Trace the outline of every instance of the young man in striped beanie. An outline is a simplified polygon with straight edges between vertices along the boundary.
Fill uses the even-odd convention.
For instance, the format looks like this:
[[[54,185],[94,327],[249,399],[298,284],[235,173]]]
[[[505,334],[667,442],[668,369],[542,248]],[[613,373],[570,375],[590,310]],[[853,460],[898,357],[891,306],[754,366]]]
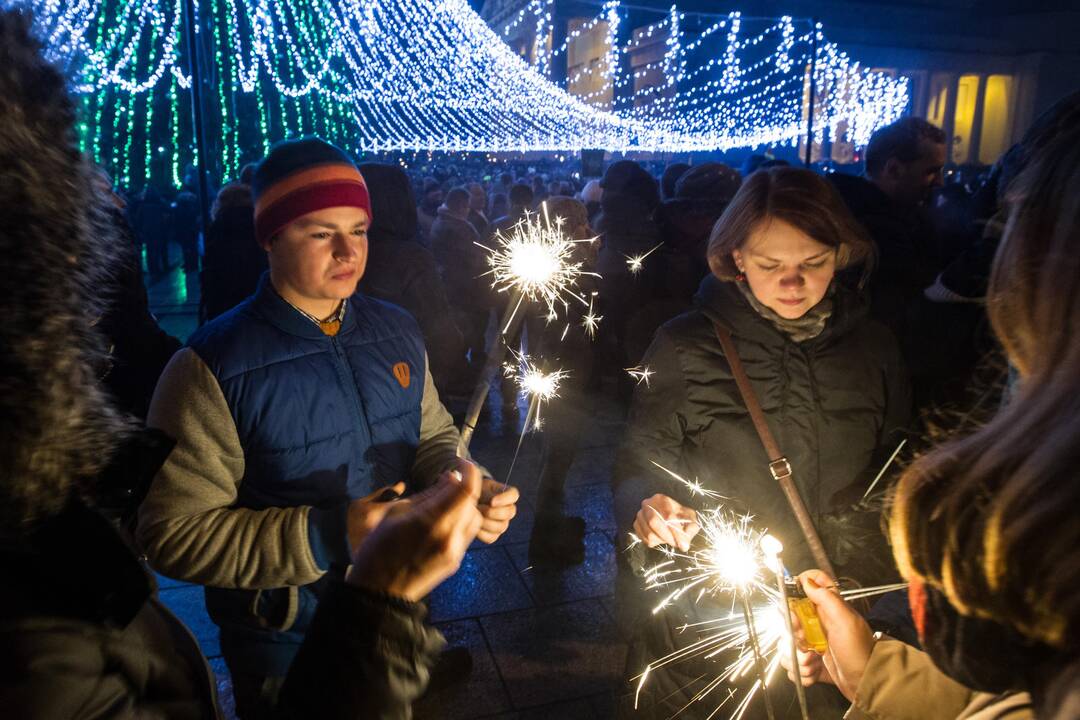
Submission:
[[[440,473],[463,462],[455,456],[458,434],[433,385],[420,330],[412,317],[398,307],[353,293],[365,269],[371,208],[365,180],[345,153],[320,139],[303,139],[277,143],[256,171],[253,184],[257,241],[268,254],[270,268],[253,296],[198,330],[172,359],[156,387],[147,422],[178,440],[140,509],[137,536],[152,565],[165,575],[204,585],[208,613],[221,629],[221,648],[233,678],[238,714],[243,718],[270,715],[282,681],[313,616],[324,578],[344,572],[351,550],[380,519],[409,500],[389,500],[433,483]],[[516,511],[517,492],[486,478],[480,508],[484,521],[479,538],[492,543],[506,528]],[[401,685],[416,684],[407,674],[419,663],[403,657]]]

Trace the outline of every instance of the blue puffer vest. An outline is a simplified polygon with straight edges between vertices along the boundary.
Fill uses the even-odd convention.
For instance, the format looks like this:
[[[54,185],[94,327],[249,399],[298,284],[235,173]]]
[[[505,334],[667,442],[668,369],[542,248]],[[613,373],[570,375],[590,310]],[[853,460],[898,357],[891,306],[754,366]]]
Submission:
[[[425,366],[424,344],[415,320],[403,309],[365,296],[351,297],[339,333],[331,338],[281,298],[264,275],[254,296],[198,330],[188,342],[217,378],[232,415],[246,462],[236,506],[255,509],[312,505],[308,534],[317,563],[332,570],[348,561],[345,518],[348,501],[409,477],[419,438]],[[221,647],[232,668],[255,674],[284,675],[314,614],[319,583],[303,587],[254,590],[206,589],[206,605],[213,620],[221,627]]]

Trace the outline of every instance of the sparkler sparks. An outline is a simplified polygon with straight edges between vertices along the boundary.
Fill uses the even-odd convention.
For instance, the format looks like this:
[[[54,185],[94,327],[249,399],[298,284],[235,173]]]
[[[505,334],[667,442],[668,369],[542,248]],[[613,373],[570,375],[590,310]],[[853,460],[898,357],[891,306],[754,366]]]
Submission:
[[[492,286],[499,292],[514,292],[516,297],[504,323],[504,330],[509,327],[522,302],[526,300],[541,302],[546,306],[549,320],[557,316],[557,307],[566,308],[573,300],[589,307],[589,302],[578,292],[578,280],[584,275],[598,275],[583,270],[583,262],[574,260],[575,248],[579,243],[590,243],[595,239],[577,240],[569,238],[563,231],[564,220],[559,217],[549,217],[545,202],[538,213],[529,213],[513,227],[509,234],[496,233],[497,246],[492,248],[476,243],[488,251],[489,274],[493,279]]]
[[[507,377],[515,377],[521,397],[530,400],[530,414],[533,418],[532,430],[539,429],[542,423],[540,415],[540,410],[543,403],[557,397],[560,384],[570,374],[562,369],[547,373],[534,364],[528,355],[514,353],[517,364],[508,363],[503,369]],[[527,431],[529,418],[526,418],[526,429]]]
[[[641,271],[645,259],[661,247],[662,247],[663,243],[661,243],[644,253],[634,256],[625,256],[627,265],[631,273],[635,275]]]
[[[672,478],[683,485],[690,491],[693,496],[702,496],[714,499],[727,499],[727,497],[705,488],[698,479],[691,481],[685,479],[676,473],[654,461],[650,461],[653,465],[661,470]]]
[[[753,524],[753,516],[735,514],[720,506],[697,512],[699,531],[689,552],[660,545],[664,558],[645,573],[646,587],[665,593],[653,611],[655,615],[682,600],[693,605],[695,615],[706,619],[681,626],[682,632],[690,631],[699,636],[687,645],[648,664],[636,678],[635,709],[647,680],[658,668],[695,659],[716,662],[717,671],[675,716],[694,703],[707,702],[715,705],[704,714],[710,718],[719,717],[723,708],[730,720],[742,719],[753,700],[776,677],[782,652],[793,652],[779,555],[783,544]],[[904,583],[839,591],[846,600],[865,598],[907,587]],[[722,496],[703,487],[697,480],[691,482],[654,462],[655,466],[699,496],[714,498]],[[805,701],[800,697],[800,706],[806,718]],[[765,696],[766,708],[771,710],[769,698]],[[631,533],[634,543],[641,541]]]
[[[656,373],[647,366],[642,365],[624,369],[628,374],[636,380],[639,386],[643,381],[649,388],[649,378]]]
[[[589,303],[589,308],[587,313],[581,321],[586,333],[590,339],[594,339],[598,324],[602,317],[594,314],[593,304],[596,292],[590,296]]]

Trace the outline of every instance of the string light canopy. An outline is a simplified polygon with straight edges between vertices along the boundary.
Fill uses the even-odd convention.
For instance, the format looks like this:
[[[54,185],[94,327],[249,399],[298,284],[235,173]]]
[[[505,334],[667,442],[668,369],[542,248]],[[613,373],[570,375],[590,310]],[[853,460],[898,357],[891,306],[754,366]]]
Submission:
[[[720,150],[761,144],[794,143],[806,133],[805,100],[810,88],[809,60],[816,38],[818,103],[814,124],[820,138],[841,128],[861,145],[875,128],[900,116],[907,105],[907,81],[864,70],[822,37],[820,26],[799,31],[787,17],[754,36],[743,35],[738,12],[694,34],[674,6],[654,30],[668,33],[661,67],[668,81],[636,92],[630,108],[617,112],[592,97],[575,97],[548,80],[541,71],[566,47],[538,51],[539,69],[524,61],[462,0],[197,0],[196,36],[202,63],[204,109],[210,172],[221,178],[236,177],[244,163],[261,157],[278,138],[319,134],[360,155],[391,152],[558,152],[600,147],[615,152]],[[83,150],[109,168],[121,184],[136,188],[151,182],[180,186],[185,166],[196,162],[189,108],[191,87],[183,0],[0,0],[0,6],[30,6],[52,57],[68,65],[81,105],[80,140]],[[617,43],[620,2],[607,0],[593,26],[603,23],[612,43],[598,71],[612,87],[634,87],[636,78],[620,71],[620,58],[631,49]],[[547,0],[538,0],[538,30],[545,33],[552,22]],[[728,37],[718,55],[709,37]]]

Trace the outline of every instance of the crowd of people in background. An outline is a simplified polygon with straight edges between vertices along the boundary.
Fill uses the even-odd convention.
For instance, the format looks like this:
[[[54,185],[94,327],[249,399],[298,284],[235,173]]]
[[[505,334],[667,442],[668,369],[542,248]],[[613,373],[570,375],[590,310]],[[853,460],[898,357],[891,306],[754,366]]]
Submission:
[[[931,123],[910,116],[874,132],[857,168],[803,167],[755,153],[737,167],[716,158],[611,161],[599,178],[583,177],[573,160],[473,158],[359,162],[319,138],[285,140],[217,189],[205,228],[192,172],[179,192],[119,188],[73,147],[74,109],[61,74],[43,60],[25,15],[0,12],[0,238],[9,267],[0,289],[3,314],[1,554],[12,588],[0,602],[0,706],[20,717],[213,717],[219,713],[212,677],[189,633],[156,600],[147,567],[206,586],[241,717],[407,717],[445,643],[424,621],[423,597],[455,571],[472,539],[493,543],[514,519],[518,495],[457,447],[461,414],[486,362],[507,297],[483,278],[491,246],[542,207],[577,241],[590,308],[574,308],[568,336],[532,310],[511,346],[536,357],[559,356],[572,372],[545,434],[531,562],[559,567],[583,562],[585,522],[564,504],[563,486],[596,395],[608,393],[628,414],[613,478],[618,529],[641,540],[619,558],[618,615],[631,650],[627,675],[685,643],[679,627],[696,620],[693,607],[652,620],[642,576],[667,547],[689,552],[700,529],[693,496],[655,472],[654,461],[697,479],[790,539],[787,558],[799,569],[822,558],[801,534],[773,477],[793,476],[834,565],[800,577],[829,637],[825,654],[801,650],[786,671],[813,690],[814,717],[1071,719],[1080,716],[1080,526],[1076,521],[1080,432],[1080,204],[1080,92],[1060,100],[992,167],[947,177],[948,137]],[[200,329],[182,343],[161,330],[148,307],[146,286],[172,270],[174,250],[185,274],[200,283]],[[657,671],[645,695],[618,703],[620,716],[652,719],[683,712],[711,677],[700,661]],[[860,614],[833,593],[838,574],[864,585],[904,580],[910,589]],[[862,490],[903,439],[909,447],[884,483],[894,504],[868,503]],[[754,403],[784,449],[788,475],[777,473]],[[595,338],[580,329],[586,311],[600,318]],[[517,423],[513,391],[506,390],[503,419]],[[792,707],[789,685],[769,690]],[[626,371],[648,367],[651,383]]]

